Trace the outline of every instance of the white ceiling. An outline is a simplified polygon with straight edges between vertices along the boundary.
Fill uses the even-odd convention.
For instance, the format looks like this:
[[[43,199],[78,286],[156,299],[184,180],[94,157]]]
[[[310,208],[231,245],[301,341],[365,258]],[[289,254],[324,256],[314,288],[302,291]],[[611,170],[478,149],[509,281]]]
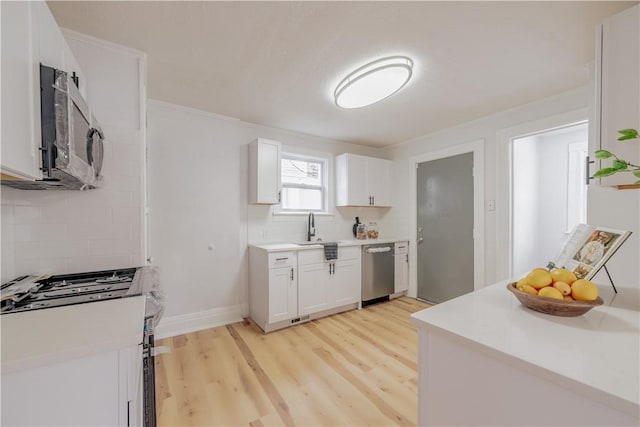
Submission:
[[[148,97],[273,127],[376,147],[403,141],[587,84],[590,64],[594,59],[596,25],[605,18],[636,3],[633,2],[228,2],[48,2],[60,26],[141,50],[148,54]],[[404,89],[378,104],[355,110],[344,110],[336,107],[331,96],[337,83],[351,70],[370,60],[393,54],[409,55],[415,62],[414,77]]]

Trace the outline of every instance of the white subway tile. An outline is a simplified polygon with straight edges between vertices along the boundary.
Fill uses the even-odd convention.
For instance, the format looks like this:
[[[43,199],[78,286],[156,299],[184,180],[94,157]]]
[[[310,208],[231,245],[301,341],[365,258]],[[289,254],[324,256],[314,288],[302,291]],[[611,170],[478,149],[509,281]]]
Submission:
[[[78,272],[84,272],[115,269],[139,266],[133,263],[131,257],[126,255],[122,255],[120,256],[90,257],[76,257],[67,260],[66,270],[71,273]]]
[[[36,206],[22,206],[18,205],[14,207],[15,223],[18,224],[24,224],[36,222],[40,219],[41,213],[41,208]],[[4,216],[4,210],[3,213]]]
[[[31,260],[43,258],[61,258],[81,256],[86,256],[88,253],[88,242],[75,242],[71,243],[67,242],[15,242],[16,257],[16,261],[26,259]]]
[[[138,242],[130,240],[121,240],[103,239],[99,240],[89,240],[89,256],[107,256],[126,255],[130,256],[135,254],[136,247],[140,246]]]
[[[97,221],[95,222],[81,222],[69,224],[68,225],[67,239],[72,242],[74,241],[78,242],[96,239],[118,239],[129,240],[130,236],[130,225],[126,224],[121,224],[105,223]]]
[[[33,274],[39,275],[48,274],[63,274],[67,273],[66,266],[68,258],[63,257],[57,258],[45,258],[29,259],[23,258],[16,260],[16,268],[15,277],[22,275]]]
[[[33,224],[23,224],[15,226],[15,242],[62,242],[66,239],[67,231],[67,224],[45,224],[35,223]]]

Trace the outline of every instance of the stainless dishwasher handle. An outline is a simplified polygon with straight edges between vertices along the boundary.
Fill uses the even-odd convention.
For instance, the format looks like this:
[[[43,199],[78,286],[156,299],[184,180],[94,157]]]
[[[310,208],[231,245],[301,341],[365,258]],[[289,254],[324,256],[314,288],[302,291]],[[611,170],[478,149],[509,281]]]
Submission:
[[[377,248],[368,248],[364,251],[367,253],[382,253],[389,252],[393,249],[390,247],[381,247]]]

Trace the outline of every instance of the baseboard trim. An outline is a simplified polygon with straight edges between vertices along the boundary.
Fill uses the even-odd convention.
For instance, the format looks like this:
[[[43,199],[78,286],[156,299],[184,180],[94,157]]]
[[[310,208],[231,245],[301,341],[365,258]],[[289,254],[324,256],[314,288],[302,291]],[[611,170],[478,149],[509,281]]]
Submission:
[[[176,315],[162,318],[155,330],[155,338],[160,339],[174,336],[196,331],[221,326],[243,320],[242,305],[236,305],[234,306],[218,308],[199,312],[180,315]]]

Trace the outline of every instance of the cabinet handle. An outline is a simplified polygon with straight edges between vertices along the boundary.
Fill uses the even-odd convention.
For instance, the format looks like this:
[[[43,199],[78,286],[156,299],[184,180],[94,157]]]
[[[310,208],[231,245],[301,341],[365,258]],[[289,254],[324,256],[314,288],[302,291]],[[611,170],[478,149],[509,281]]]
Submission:
[[[283,261],[288,260],[288,257],[285,257],[281,258],[276,258],[276,261]]]
[[[293,282],[294,278],[294,269],[292,266],[291,271],[291,279]]]
[[[586,168],[585,166],[586,174],[586,185],[589,185],[591,179],[594,177],[590,176],[590,164],[592,164],[596,162],[592,160],[591,161],[589,156],[587,156],[586,159]]]
[[[372,196],[372,205],[375,205],[375,196]]]
[[[332,263],[332,271],[333,269],[332,274],[335,274],[335,263]]]
[[[405,260],[408,264],[409,261],[408,258],[408,254],[406,254],[405,256]]]
[[[281,190],[279,191],[278,192],[278,201],[280,204],[281,200],[281,192],[282,194]]]

